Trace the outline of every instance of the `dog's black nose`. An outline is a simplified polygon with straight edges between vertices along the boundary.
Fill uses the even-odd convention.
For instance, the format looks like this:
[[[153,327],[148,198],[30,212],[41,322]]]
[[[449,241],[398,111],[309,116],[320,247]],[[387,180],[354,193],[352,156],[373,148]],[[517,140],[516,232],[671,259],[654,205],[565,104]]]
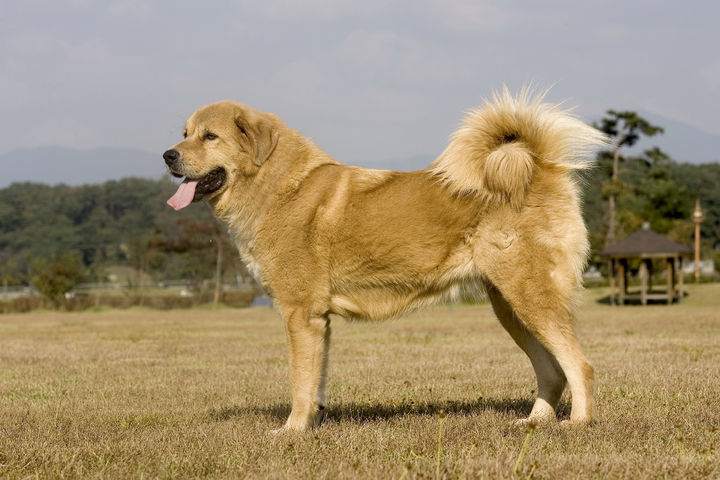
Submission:
[[[172,149],[165,152],[164,151],[163,157],[165,161],[165,162],[169,167],[173,167],[178,161],[180,156],[179,152],[176,150]]]

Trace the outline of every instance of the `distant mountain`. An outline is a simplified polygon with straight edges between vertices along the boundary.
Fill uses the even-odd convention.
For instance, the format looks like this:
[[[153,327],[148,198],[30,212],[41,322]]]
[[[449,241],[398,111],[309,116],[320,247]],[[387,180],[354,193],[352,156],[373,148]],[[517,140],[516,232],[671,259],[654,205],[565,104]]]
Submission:
[[[720,135],[711,134],[688,124],[667,118],[657,114],[643,111],[636,112],[651,123],[664,128],[664,133],[648,138],[643,138],[629,151],[633,153],[640,153],[655,146],[660,148],[674,160],[679,163],[701,164],[705,163],[720,162]]]
[[[420,154],[411,156],[371,162],[369,161],[362,162],[364,161],[352,162],[353,165],[367,168],[378,169],[385,169],[401,171],[412,171],[426,168],[435,158],[435,157],[431,155]]]
[[[166,170],[161,155],[131,148],[100,148],[83,150],[63,147],[50,146],[37,148],[17,149],[0,155],[0,164],[2,171],[0,178],[0,188],[15,182],[33,182],[53,185],[58,184],[76,185],[100,183],[109,180],[127,177],[160,178]]]

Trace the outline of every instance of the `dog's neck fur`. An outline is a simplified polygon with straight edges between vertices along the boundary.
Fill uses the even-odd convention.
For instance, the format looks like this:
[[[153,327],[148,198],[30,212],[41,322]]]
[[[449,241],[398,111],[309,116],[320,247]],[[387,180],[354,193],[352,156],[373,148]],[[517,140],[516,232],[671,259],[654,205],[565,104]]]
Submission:
[[[239,246],[245,243],[253,237],[267,212],[273,210],[282,199],[287,199],[292,192],[296,191],[313,170],[323,165],[339,163],[327,154],[310,140],[295,130],[285,127],[280,132],[278,143],[272,155],[259,169],[256,175],[242,178],[236,181],[233,189],[228,189],[209,202],[215,213],[219,218],[227,223]],[[240,174],[234,171],[235,176]],[[238,202],[238,197],[243,200]]]

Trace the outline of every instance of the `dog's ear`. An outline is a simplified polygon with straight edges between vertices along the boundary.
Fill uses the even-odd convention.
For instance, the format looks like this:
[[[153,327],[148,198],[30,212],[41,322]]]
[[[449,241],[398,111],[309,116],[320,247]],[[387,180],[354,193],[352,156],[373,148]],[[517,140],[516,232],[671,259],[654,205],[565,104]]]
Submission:
[[[235,116],[235,122],[244,137],[248,140],[252,147],[254,155],[253,162],[256,166],[260,167],[270,156],[277,145],[279,134],[272,124],[261,119],[251,122],[243,115],[241,114]]]
[[[271,156],[277,145],[279,137],[279,132],[270,124],[266,122],[260,122],[256,124],[256,145],[254,162],[256,166],[260,166]]]

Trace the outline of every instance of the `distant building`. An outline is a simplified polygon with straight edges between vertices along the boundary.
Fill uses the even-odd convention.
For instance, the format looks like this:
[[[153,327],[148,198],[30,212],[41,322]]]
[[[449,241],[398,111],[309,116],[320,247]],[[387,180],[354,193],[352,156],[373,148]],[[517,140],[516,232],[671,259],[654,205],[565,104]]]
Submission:
[[[701,260],[699,263],[701,276],[708,277],[714,277],[716,274],[715,264],[713,260]],[[682,272],[687,275],[693,275],[695,267],[695,261],[689,261],[683,265]]]

